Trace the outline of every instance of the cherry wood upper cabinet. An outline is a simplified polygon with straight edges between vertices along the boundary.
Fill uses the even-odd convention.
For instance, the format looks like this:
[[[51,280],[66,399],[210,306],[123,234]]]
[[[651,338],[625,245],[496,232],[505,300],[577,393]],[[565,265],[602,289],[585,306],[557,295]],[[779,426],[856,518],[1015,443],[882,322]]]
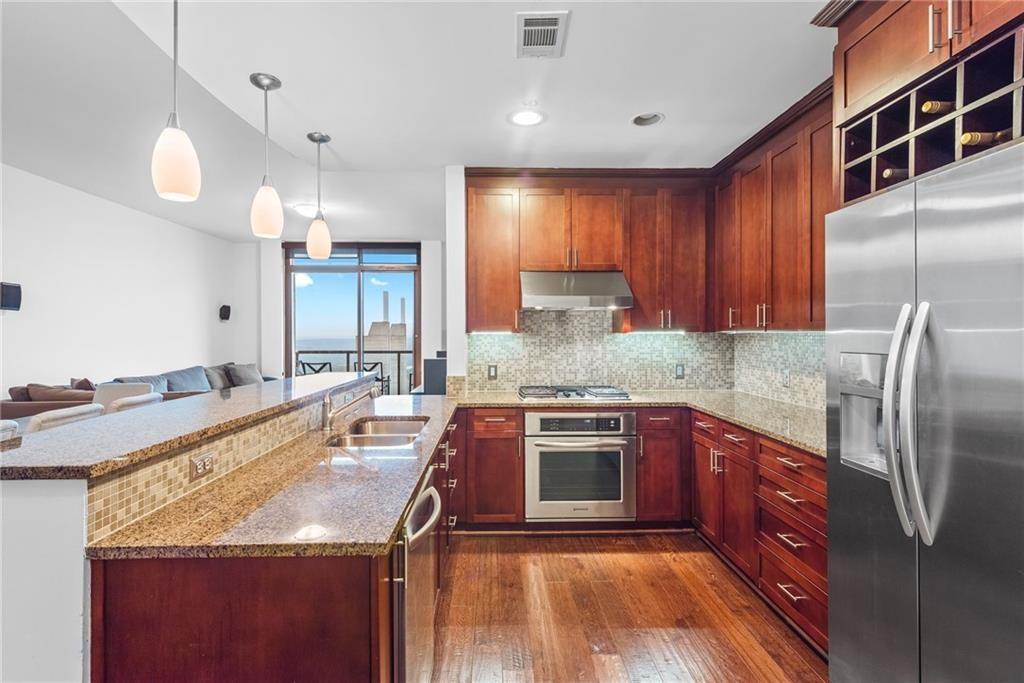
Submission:
[[[807,149],[804,153],[810,168],[807,173],[808,180],[810,216],[809,274],[810,282],[810,318],[808,327],[812,329],[825,329],[825,215],[838,207],[837,190],[833,182],[833,147],[835,134],[830,110],[820,115],[808,126],[805,136]]]
[[[804,201],[807,181],[803,176],[805,167],[802,157],[805,148],[799,135],[780,141],[776,148],[769,151],[767,161],[770,238],[769,301],[767,320],[773,329],[804,329],[810,324],[810,224],[804,210],[810,206]]]
[[[735,329],[758,329],[762,327],[763,306],[767,303],[766,290],[766,184],[765,162],[763,157],[755,166],[739,174],[739,310],[735,318],[736,322]]]
[[[667,328],[691,331],[705,331],[707,327],[706,235],[707,231],[707,214],[706,191],[694,191],[673,193],[666,191],[665,204],[669,213],[669,236],[670,244],[666,250],[671,266],[667,271],[668,279],[666,290]]]
[[[558,271],[571,269],[571,198],[569,190],[553,188],[520,188],[520,223],[519,227],[520,271]]]
[[[716,190],[715,211],[714,268],[715,304],[714,320],[716,329],[723,330],[735,329],[738,325],[740,263],[739,262],[739,249],[740,245],[738,211],[738,175],[734,174],[726,177]]]
[[[519,257],[520,191],[515,188],[471,188],[467,192],[467,331],[515,331],[518,326],[518,312],[520,308]]]
[[[664,278],[664,234],[663,219],[660,215],[660,198],[657,190],[652,188],[648,190],[630,190],[626,192],[626,212],[628,243],[625,276],[633,293],[633,307],[628,311],[629,329],[637,330],[661,329],[664,325],[665,305],[663,300]]]
[[[1024,13],[1024,0],[955,0],[949,4],[953,19],[946,27],[951,42],[952,52],[956,54]]]
[[[592,188],[594,189],[572,189],[572,233],[573,269],[584,271],[624,270],[624,190],[618,189]]]

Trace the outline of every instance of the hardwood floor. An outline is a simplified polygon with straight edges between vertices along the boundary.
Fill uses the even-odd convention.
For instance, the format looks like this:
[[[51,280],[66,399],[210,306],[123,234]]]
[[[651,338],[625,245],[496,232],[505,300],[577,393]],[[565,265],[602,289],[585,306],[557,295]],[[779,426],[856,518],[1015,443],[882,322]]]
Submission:
[[[828,665],[782,622],[747,586],[692,533],[633,536],[460,536],[449,562],[447,584],[440,603],[434,681],[440,681],[718,681],[826,681]]]

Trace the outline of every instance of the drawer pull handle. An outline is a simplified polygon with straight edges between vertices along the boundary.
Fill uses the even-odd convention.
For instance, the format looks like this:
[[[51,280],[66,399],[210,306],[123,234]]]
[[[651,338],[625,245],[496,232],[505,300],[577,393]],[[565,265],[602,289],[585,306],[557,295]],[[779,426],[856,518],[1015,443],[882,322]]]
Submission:
[[[450,433],[455,431],[457,429],[457,425],[458,424],[454,423],[453,424],[449,424],[447,427],[447,431]]]
[[[723,434],[723,438],[725,438],[735,443],[742,443],[746,441],[746,439],[733,434]]]
[[[446,470],[448,469],[448,463],[446,462],[439,462],[435,464],[435,467],[439,469]]]
[[[655,417],[653,416],[648,418],[651,422],[658,421],[662,421],[666,422],[671,421],[671,417]]]
[[[776,583],[777,586],[782,593],[794,603],[799,602],[797,601],[808,599],[808,597],[791,591],[790,589],[795,588],[792,584],[786,584]]]
[[[454,448],[452,448],[448,450],[449,460],[453,458],[457,455],[458,449]]]
[[[804,499],[796,498],[790,491],[777,490],[776,494],[788,502],[795,505],[798,505],[806,501]]]
[[[778,532],[775,536],[791,548],[795,550],[808,545],[807,543],[792,540],[792,537],[797,537],[793,534],[789,534]]]
[[[780,456],[775,459],[786,467],[793,470],[798,470],[806,464],[798,462],[787,457],[782,457]]]
[[[453,515],[448,518],[448,522],[447,527],[451,528],[455,527],[457,522],[457,515]]]
[[[447,488],[452,489],[456,488],[458,479],[455,478],[447,480]]]
[[[699,427],[703,429],[710,430],[712,429],[712,424],[705,422],[699,421],[695,421],[695,424]]]
[[[485,417],[482,421],[489,423],[501,423],[506,421],[506,417]]]

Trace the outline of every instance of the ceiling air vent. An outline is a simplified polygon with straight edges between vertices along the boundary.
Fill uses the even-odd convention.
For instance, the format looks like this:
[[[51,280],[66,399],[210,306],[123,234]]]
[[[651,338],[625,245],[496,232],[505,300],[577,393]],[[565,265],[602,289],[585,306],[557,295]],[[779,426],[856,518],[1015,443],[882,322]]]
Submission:
[[[570,11],[555,11],[553,12],[520,12],[516,14],[517,26],[517,58],[534,57],[559,58],[564,55],[564,40]]]

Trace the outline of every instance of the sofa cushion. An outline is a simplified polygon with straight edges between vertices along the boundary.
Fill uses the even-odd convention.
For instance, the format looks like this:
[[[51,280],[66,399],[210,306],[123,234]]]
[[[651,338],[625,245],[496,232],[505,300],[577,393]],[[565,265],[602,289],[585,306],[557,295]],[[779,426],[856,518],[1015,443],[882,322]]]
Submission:
[[[152,376],[128,376],[115,378],[112,382],[121,383],[147,383],[151,385],[154,392],[163,392],[168,391],[168,385],[167,378],[162,375],[154,375]]]
[[[265,382],[261,374],[254,364],[234,365],[227,366],[227,373],[231,380],[233,386],[241,386]]]
[[[204,368],[205,374],[212,390],[221,390],[232,386],[231,380],[226,369],[234,363],[225,363],[220,365]]]
[[[13,401],[31,401],[27,386],[13,386],[9,388],[9,395]]]
[[[94,383],[90,380],[86,378],[79,379],[75,378],[71,378],[70,386],[72,389],[87,390],[94,391],[96,388]]]
[[[191,367],[162,373],[162,376],[166,378],[167,384],[167,391],[210,391],[211,385],[202,366],[193,366]]]
[[[59,401],[63,402],[74,401],[83,401],[87,402],[91,401],[94,395],[94,391],[81,390],[30,383],[27,387],[29,395],[32,401]]]

